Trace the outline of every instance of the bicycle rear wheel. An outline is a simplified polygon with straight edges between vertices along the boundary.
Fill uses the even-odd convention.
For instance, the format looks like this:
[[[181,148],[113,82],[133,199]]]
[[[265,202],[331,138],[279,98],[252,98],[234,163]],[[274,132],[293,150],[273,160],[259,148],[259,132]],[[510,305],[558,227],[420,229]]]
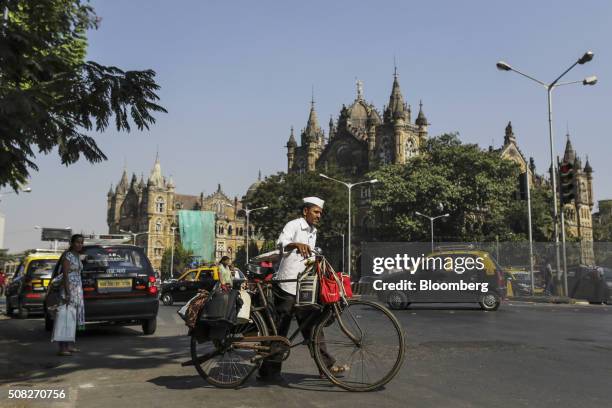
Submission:
[[[253,349],[235,348],[232,342],[237,336],[266,336],[268,332],[267,327],[259,313],[253,312],[249,323],[234,326],[224,340],[217,340],[198,343],[195,333],[191,338],[191,352],[192,360],[198,373],[211,385],[221,388],[235,388],[243,384],[261,364],[260,359],[252,360],[257,355],[257,351]],[[261,343],[249,343],[254,346]]]
[[[329,379],[332,383],[350,391],[370,391],[380,388],[391,380],[398,372],[404,359],[405,349],[405,341],[403,331],[400,324],[392,313],[385,307],[373,302],[362,300],[350,300],[344,305],[335,305],[316,327],[313,338],[314,358],[319,368]],[[346,368],[345,372],[333,372],[325,364],[322,348],[336,360],[334,366]]]

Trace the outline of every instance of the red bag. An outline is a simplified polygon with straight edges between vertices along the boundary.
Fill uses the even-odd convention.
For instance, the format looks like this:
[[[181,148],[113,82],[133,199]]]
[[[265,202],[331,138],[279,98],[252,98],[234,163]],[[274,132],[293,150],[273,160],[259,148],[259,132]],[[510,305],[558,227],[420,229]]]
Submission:
[[[352,298],[353,294],[351,284],[350,276],[345,274],[340,273],[336,274],[341,277],[341,281],[344,289],[344,293],[347,298]]]
[[[334,278],[328,278],[324,276],[320,276],[320,301],[325,304],[328,304],[338,302],[340,298],[339,288],[337,283]]]

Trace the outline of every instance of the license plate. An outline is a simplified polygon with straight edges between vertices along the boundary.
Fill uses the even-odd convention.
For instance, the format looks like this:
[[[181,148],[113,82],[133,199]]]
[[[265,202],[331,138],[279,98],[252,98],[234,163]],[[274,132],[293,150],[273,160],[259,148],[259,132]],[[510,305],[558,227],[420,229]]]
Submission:
[[[132,286],[132,279],[106,279],[102,280],[98,280],[98,288],[106,289],[125,288],[131,288]]]

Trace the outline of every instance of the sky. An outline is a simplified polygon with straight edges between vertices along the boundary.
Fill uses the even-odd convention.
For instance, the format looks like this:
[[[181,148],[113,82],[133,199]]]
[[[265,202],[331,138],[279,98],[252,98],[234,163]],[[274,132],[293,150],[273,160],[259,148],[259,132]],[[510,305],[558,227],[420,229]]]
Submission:
[[[556,154],[562,155],[567,131],[584,164],[587,154],[594,171],[595,200],[612,198],[612,185],[606,175],[612,173],[609,112],[612,89],[612,2],[596,1],[579,4],[573,1],[422,1],[418,2],[396,1],[208,1],[108,0],[91,2],[102,22],[98,30],[89,33],[88,59],[127,70],[154,69],[161,103],[169,112],[157,114],[157,123],[147,132],[118,133],[112,129],[94,136],[110,160],[94,166],[83,160],[69,167],[62,166],[56,153],[36,157],[40,171],[32,174],[29,194],[1,196],[0,210],[6,217],[4,246],[12,252],[34,247],[46,247],[34,225],[72,229],[89,233],[106,233],[106,195],[111,184],[117,184],[125,165],[128,171],[148,177],[158,151],[164,176],[172,176],[180,194],[212,194],[220,182],[226,195],[242,197],[261,169],[263,176],[286,170],[286,145],[291,125],[296,127],[296,138],[306,123],[313,89],[316,111],[325,131],[331,114],[336,120],[342,104],[351,104],[356,96],[355,78],[364,82],[364,97],[382,111],[390,96],[395,61],[403,94],[415,113],[421,99],[432,136],[457,131],[464,142],[501,146],[506,125],[511,120],[521,152],[536,159],[537,172],[544,173],[550,162],[545,88],[514,73],[497,71],[495,64],[499,59],[547,83],[553,80],[589,49],[596,54],[592,62],[575,67],[564,79],[577,81],[594,74],[600,79],[596,86],[571,85],[553,91],[553,114]]]

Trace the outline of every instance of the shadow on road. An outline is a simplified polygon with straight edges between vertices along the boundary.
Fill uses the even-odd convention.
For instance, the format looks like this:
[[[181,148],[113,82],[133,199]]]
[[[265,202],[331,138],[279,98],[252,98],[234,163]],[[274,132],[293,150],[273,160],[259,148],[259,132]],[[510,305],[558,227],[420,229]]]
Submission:
[[[322,379],[317,375],[294,373],[283,373],[284,382],[280,383],[275,382],[271,383],[259,381],[255,379],[255,374],[242,386],[237,389],[266,388],[274,386],[279,386],[285,388],[319,392],[343,392],[343,390],[335,386],[326,379]],[[204,388],[215,388],[198,375],[190,376],[161,376],[148,380],[148,382],[173,390],[180,390]]]
[[[68,357],[56,356],[57,346],[50,341],[51,334],[45,331],[42,319],[2,319],[0,323],[0,385],[17,382],[38,382],[61,381],[61,377],[74,372],[84,372],[89,370],[104,369],[127,370],[152,369],[168,364],[178,364],[188,358],[189,350],[189,342],[187,336],[143,336],[141,332],[130,327],[110,326],[88,326],[86,332],[77,334],[77,343],[82,352]]]

